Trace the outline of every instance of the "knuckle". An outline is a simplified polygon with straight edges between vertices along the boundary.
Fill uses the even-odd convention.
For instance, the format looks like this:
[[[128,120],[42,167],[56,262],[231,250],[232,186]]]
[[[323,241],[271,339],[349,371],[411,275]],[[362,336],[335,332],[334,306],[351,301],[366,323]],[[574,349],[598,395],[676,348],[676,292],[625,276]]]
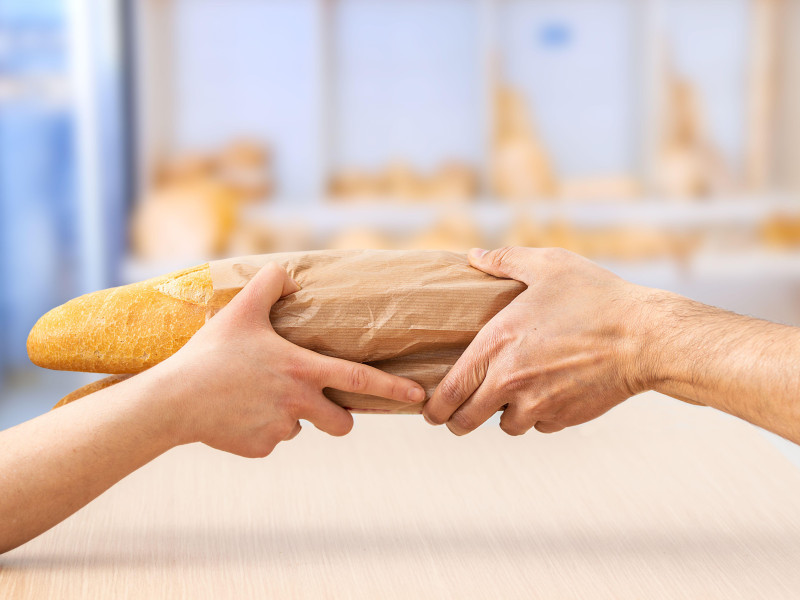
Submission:
[[[276,404],[280,407],[280,413],[289,416],[287,417],[292,417],[300,412],[304,404],[300,396],[296,394],[287,393],[279,396]]]
[[[289,436],[294,430],[296,421],[287,420],[287,421],[279,425],[276,429],[276,437],[282,440]]]
[[[277,274],[281,274],[281,275],[285,274],[285,270],[276,262],[269,262],[262,268],[268,273]]]
[[[553,415],[546,412],[546,400],[540,399],[534,399],[525,404],[522,408],[521,413],[521,418],[530,428],[537,421],[542,420],[546,420]]]
[[[439,396],[446,405],[455,405],[461,402],[461,386],[455,378],[447,378],[440,383]]]
[[[422,413],[427,422],[433,425],[442,425],[446,420],[446,416],[442,416],[439,410],[436,410],[432,404],[429,402],[424,405],[423,413]]]
[[[560,274],[566,271],[572,259],[575,255],[568,250],[558,247],[546,248],[541,250],[541,257],[551,273],[556,274]]]
[[[404,390],[404,384],[393,377],[384,376],[383,374],[375,374],[375,383],[380,383],[380,391],[388,397],[395,398],[405,397]]]
[[[457,431],[454,431],[457,435],[461,432],[466,433],[474,430],[478,425],[475,419],[468,413],[464,411],[457,411],[449,419],[448,423],[455,427]]]
[[[529,428],[515,420],[509,419],[501,419],[500,426],[501,430],[507,434],[511,436],[518,436],[522,435],[527,432]]]
[[[486,338],[485,342],[491,354],[496,355],[505,347],[511,345],[517,347],[524,336],[524,332],[519,329],[518,325],[505,318],[498,318],[487,329],[485,334]]]
[[[512,371],[504,375],[500,383],[499,389],[507,393],[515,393],[525,391],[529,384],[528,377],[520,371],[512,370]]]
[[[261,268],[255,277],[263,278],[262,281],[268,285],[277,285],[282,282],[283,278],[286,276],[286,272],[277,262],[269,262]]]
[[[556,422],[552,421],[548,421],[541,423],[535,423],[534,428],[539,432],[545,434],[550,434],[555,433],[560,431],[565,427],[560,424]]]
[[[585,407],[572,404],[567,406],[554,415],[553,420],[565,427],[573,426],[581,424],[591,420],[598,415],[594,412],[586,409]]]
[[[491,255],[491,265],[495,268],[501,268],[509,262],[518,252],[518,248],[514,246],[506,246],[498,249]]]
[[[259,450],[254,458],[265,458],[269,456],[271,454],[275,447],[274,445],[271,445],[263,447],[263,449]]]
[[[547,260],[553,262],[560,262],[564,260],[573,253],[561,247],[549,247],[541,250],[541,255]]]
[[[535,402],[530,402],[517,405],[517,409],[512,417],[507,417],[505,420],[509,426],[515,430],[521,430],[523,433],[529,430],[536,422],[545,418],[542,414],[541,407]]]
[[[251,444],[246,453],[245,456],[249,458],[265,458],[271,454],[277,444],[270,439],[266,440],[260,440]]]
[[[487,334],[487,342],[490,348],[494,350],[503,345],[506,340],[512,335],[513,331],[512,325],[504,321],[500,320],[491,327]]]
[[[297,420],[304,411],[308,404],[308,402],[304,398],[299,395],[294,395],[287,398],[285,404],[285,414],[292,419]]]
[[[360,365],[353,365],[348,367],[347,378],[348,384],[351,390],[355,392],[360,392],[366,390],[368,383],[368,375],[365,368]]]
[[[294,380],[300,382],[308,380],[311,371],[305,361],[304,362],[300,356],[290,355],[287,359],[287,363],[285,369],[286,374]]]
[[[348,418],[343,418],[341,423],[332,434],[337,437],[345,436],[351,432],[354,425],[353,417],[348,414]]]

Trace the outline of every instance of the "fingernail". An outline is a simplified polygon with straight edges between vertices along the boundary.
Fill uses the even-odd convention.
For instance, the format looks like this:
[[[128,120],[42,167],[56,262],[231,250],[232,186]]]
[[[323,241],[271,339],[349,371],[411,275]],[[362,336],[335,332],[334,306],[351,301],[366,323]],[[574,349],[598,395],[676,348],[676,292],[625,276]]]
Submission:
[[[480,248],[472,248],[469,252],[469,256],[473,258],[478,259],[482,258],[487,252],[488,251]]]
[[[423,413],[423,417],[425,421],[429,424],[433,426],[436,426],[436,422],[435,424],[432,420],[431,421],[425,413]]]
[[[295,289],[291,292],[289,293],[295,293],[300,290],[302,289],[298,282],[296,280],[292,279],[291,280],[295,287]]]
[[[408,400],[412,402],[422,402],[425,398],[425,392],[420,388],[413,387],[409,389],[407,395]]]

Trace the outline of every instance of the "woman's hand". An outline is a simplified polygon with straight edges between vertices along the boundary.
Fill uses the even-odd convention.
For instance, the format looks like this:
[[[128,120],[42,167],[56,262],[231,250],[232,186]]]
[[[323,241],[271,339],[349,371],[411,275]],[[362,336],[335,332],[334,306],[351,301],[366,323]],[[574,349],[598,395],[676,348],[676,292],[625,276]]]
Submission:
[[[352,416],[322,395],[324,387],[388,397],[399,401],[420,402],[425,397],[422,388],[413,382],[361,365],[323,356],[298,347],[279,337],[270,326],[269,311],[280,296],[296,291],[297,285],[277,266],[264,267],[228,306],[206,324],[178,353],[148,371],[0,433],[0,547],[0,554],[30,540],[76,511],[124,477],[176,445],[199,441],[219,449],[249,457],[266,457],[280,441],[293,438],[300,430],[298,419],[304,418],[333,435],[345,435],[352,427]]]
[[[348,433],[354,424],[350,413],[327,399],[322,392],[325,387],[383,397],[402,402],[421,402],[425,393],[418,384],[364,365],[321,355],[294,345],[281,337],[272,329],[269,319],[270,309],[279,298],[299,290],[298,286],[279,266],[272,264],[264,267],[242,291],[221,311],[215,316],[175,355],[143,375],[161,380],[172,392],[169,396],[173,409],[177,411],[181,443],[200,441],[215,448],[248,457],[267,457],[279,442],[291,439],[301,430],[298,419],[306,419],[325,432],[338,436]]]

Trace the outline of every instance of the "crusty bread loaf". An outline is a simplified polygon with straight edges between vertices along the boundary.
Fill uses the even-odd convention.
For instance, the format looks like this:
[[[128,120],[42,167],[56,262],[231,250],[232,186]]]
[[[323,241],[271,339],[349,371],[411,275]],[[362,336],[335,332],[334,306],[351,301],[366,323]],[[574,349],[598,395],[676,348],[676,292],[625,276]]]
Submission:
[[[183,346],[213,313],[222,308],[265,262],[277,262],[301,285],[301,290],[276,302],[269,317],[276,332],[293,343],[314,351],[357,362],[363,362],[419,382],[430,393],[485,323],[525,288],[521,282],[494,278],[471,267],[463,254],[435,251],[388,251],[344,250],[276,254],[219,261],[138,283],[84,295],[50,311],[37,322],[28,339],[28,353],[34,364],[53,369],[120,374],[138,373],[166,359]],[[420,407],[399,407],[394,402],[331,390],[328,397],[344,406],[358,410],[418,412]]]
[[[27,343],[28,354],[33,364],[51,369],[121,374],[139,372],[162,361],[177,352],[205,322],[212,288],[208,264],[138,283],[109,289],[84,295],[50,311],[39,320],[31,331]]]

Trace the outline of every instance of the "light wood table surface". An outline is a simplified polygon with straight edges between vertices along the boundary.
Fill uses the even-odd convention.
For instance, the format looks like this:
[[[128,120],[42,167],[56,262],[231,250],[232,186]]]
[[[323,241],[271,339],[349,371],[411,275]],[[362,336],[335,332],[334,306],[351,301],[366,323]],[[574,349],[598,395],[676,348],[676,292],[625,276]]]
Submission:
[[[630,401],[590,424],[550,436],[535,433],[512,439],[490,425],[460,439],[415,417],[359,416],[352,435],[337,440],[306,426],[298,438],[281,446],[266,460],[247,460],[196,445],[173,450],[131,476],[71,518],[34,541],[0,557],[0,595],[3,599],[186,598],[625,598],[800,598],[800,472],[751,426],[705,408],[693,407],[650,393]]]

